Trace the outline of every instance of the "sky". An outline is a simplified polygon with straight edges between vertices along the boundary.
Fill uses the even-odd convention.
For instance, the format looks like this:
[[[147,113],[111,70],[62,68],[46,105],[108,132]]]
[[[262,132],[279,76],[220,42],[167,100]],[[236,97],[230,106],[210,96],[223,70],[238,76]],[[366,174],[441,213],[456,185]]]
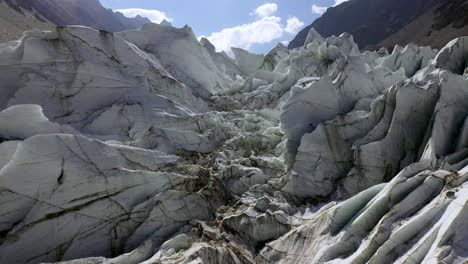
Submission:
[[[225,51],[230,53],[230,47],[239,47],[255,53],[266,53],[279,42],[286,44],[303,28],[311,23],[325,12],[327,8],[341,3],[348,0],[272,0],[268,1],[254,0],[100,0],[104,6],[121,12],[130,17],[134,17],[138,14],[147,17],[155,23],[160,23],[164,18],[177,27],[182,27],[187,24],[191,26],[196,36],[208,38],[215,46],[218,51]]]

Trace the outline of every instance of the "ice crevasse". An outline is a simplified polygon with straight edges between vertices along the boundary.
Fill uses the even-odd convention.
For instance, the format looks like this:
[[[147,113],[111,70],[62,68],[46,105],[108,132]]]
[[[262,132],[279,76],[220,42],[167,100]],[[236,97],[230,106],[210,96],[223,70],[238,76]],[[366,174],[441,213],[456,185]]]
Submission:
[[[361,52],[350,34],[323,38],[312,28],[304,46],[290,51],[280,43],[267,54],[260,55],[233,48],[234,59],[216,49],[207,39],[198,40],[189,27],[177,28],[167,25],[147,24],[137,30],[112,33],[76,26],[58,27],[52,31],[28,31],[20,40],[0,44],[0,263],[126,264],[191,263],[464,263],[468,256],[468,37],[456,38],[439,51],[410,44],[405,47],[396,46],[390,54],[387,50]]]

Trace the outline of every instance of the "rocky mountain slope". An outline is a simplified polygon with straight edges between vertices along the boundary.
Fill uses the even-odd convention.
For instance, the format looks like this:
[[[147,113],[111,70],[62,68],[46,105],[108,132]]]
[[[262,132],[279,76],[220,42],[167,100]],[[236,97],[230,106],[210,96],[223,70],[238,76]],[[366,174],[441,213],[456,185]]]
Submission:
[[[435,48],[440,48],[444,46],[446,42],[457,37],[468,35],[468,1],[464,0],[454,0],[452,1],[448,1],[429,10],[399,31],[380,42],[375,46],[380,47],[392,47],[398,44],[407,43],[410,41],[419,45],[429,45]]]
[[[0,1],[0,43],[19,39],[22,35],[24,31],[28,31],[36,28],[37,29],[45,30],[53,28],[53,24],[48,21],[43,17],[33,10],[22,10],[22,12],[18,12],[17,10],[11,8],[6,2]]]
[[[324,38],[312,29],[304,46],[291,50],[280,44],[263,56],[235,48],[236,60],[216,51],[208,39],[198,41],[189,27],[180,28],[146,23],[142,28],[113,34],[84,27],[66,26],[50,31],[29,31],[20,41],[0,44],[0,141],[0,263],[122,264],[189,263],[464,263],[468,251],[468,37],[455,39],[439,51],[414,45],[395,48],[390,55],[386,50],[361,53],[350,34]]]
[[[412,42],[421,45],[429,45],[435,48],[441,48],[449,41],[457,37],[467,35],[468,17],[467,9],[465,0],[413,0],[409,1],[399,0],[394,1],[380,0],[351,0],[335,7],[328,8],[327,12],[299,33],[289,44],[289,48],[295,48],[303,45],[309,31],[313,27],[324,36],[339,35],[344,32],[351,33],[360,47],[366,50],[372,50],[382,47],[393,48],[394,44],[405,45]]]
[[[138,16],[135,18],[127,18],[121,13],[104,8],[98,0],[16,0],[0,0],[0,2],[21,14],[28,13],[35,13],[46,19],[56,25],[82,25],[107,31],[114,32],[137,28],[146,23],[150,23],[149,19]]]

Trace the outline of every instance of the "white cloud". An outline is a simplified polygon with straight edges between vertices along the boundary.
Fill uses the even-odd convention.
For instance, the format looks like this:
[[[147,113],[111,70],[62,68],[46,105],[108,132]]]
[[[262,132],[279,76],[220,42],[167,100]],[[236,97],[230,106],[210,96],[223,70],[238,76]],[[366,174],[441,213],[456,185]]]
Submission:
[[[155,23],[161,23],[164,19],[172,23],[173,19],[168,17],[164,12],[157,10],[142,9],[136,8],[132,8],[130,9],[123,9],[115,10],[122,13],[126,16],[129,17],[135,17],[138,15],[145,17],[146,17],[150,20]]]
[[[279,42],[281,43],[285,46],[288,46],[289,45],[289,41],[286,40],[284,41]]]
[[[296,17],[292,17],[287,20],[286,23],[281,23],[281,18],[273,15],[278,11],[278,5],[273,3],[267,3],[253,10],[251,14],[256,16],[256,20],[250,23],[223,29],[221,31],[210,33],[212,35],[205,37],[216,47],[217,51],[224,51],[231,55],[232,55],[231,47],[235,47],[249,50],[253,45],[270,43],[277,40],[285,35],[285,32],[291,34],[296,34],[305,24]],[[288,43],[283,41],[286,46]]]
[[[273,16],[265,17],[251,23],[224,29],[219,32],[215,32],[206,38],[214,44],[218,51],[225,51],[230,53],[230,47],[237,47],[245,49],[249,49],[252,45],[268,43],[282,36],[285,28],[280,24],[281,18]]]
[[[254,10],[254,12],[259,18],[263,18],[271,16],[276,13],[278,9],[278,5],[274,3],[268,3],[258,7]]]
[[[328,8],[326,7],[318,6],[314,4],[312,7],[312,12],[313,14],[317,14],[321,15],[325,13]],[[338,0],[336,1],[340,1],[342,0]]]
[[[305,24],[296,17],[292,17],[287,20],[287,25],[285,29],[286,32],[292,34],[296,34],[304,25]]]
[[[334,6],[336,6],[348,1],[350,0],[334,0],[335,2]]]

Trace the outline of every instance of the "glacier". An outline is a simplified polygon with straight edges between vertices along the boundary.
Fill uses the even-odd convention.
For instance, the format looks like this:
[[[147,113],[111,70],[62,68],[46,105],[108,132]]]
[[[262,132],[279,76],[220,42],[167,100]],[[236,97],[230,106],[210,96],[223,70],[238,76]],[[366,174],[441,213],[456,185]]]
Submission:
[[[0,263],[17,264],[56,263],[66,264],[259,263],[465,263],[468,254],[468,36],[455,39],[440,50],[413,45],[362,53],[350,33],[324,38],[312,28],[304,46],[290,50],[280,43],[264,56],[233,47],[233,58],[215,48],[206,38],[197,39],[189,25],[182,28],[149,23],[136,30],[111,33],[80,26],[59,26],[51,31],[28,30],[20,40],[0,44],[0,187]]]

